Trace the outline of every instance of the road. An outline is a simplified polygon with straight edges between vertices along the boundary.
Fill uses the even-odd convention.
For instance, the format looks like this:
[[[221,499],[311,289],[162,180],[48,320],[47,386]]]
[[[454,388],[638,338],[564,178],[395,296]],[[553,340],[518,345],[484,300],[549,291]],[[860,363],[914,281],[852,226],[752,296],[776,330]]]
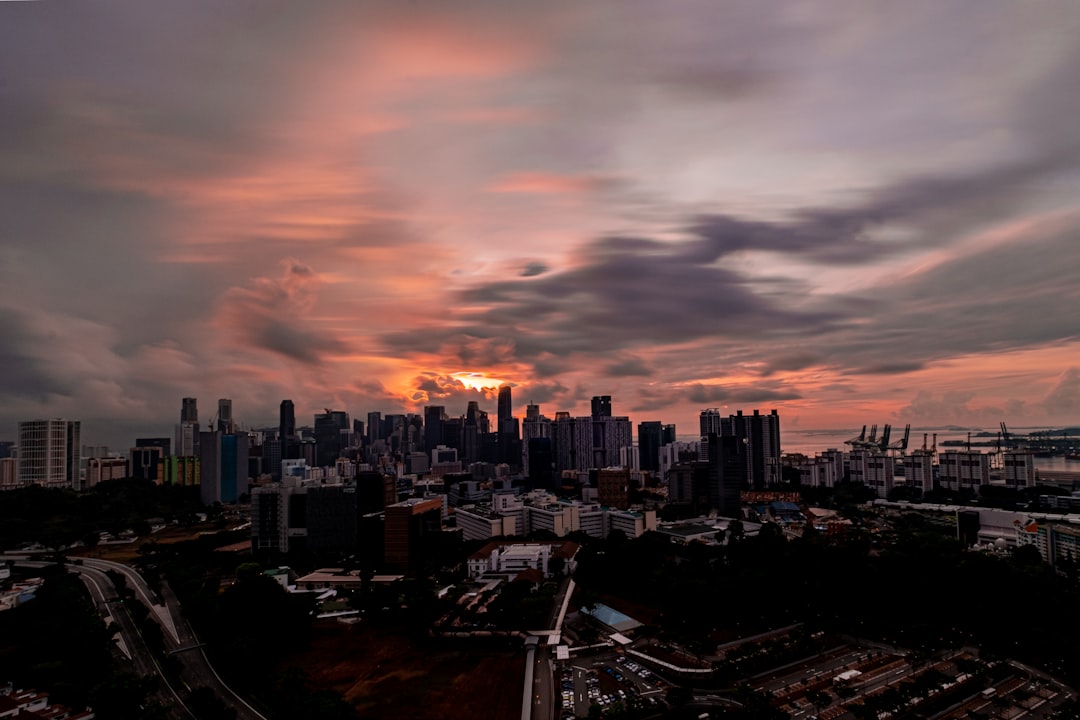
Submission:
[[[112,570],[123,573],[129,584],[153,612],[153,616],[162,625],[165,637],[166,651],[172,653],[182,664],[181,677],[188,690],[200,687],[209,687],[229,707],[236,711],[238,720],[266,720],[265,716],[254,708],[223,681],[206,656],[205,649],[182,614],[179,602],[167,583],[163,581],[160,596],[148,585],[142,575],[128,565],[99,559],[83,558],[83,566],[101,571]]]
[[[549,647],[545,644],[540,644],[535,653],[533,679],[533,700],[531,716],[532,720],[553,720],[555,709],[554,682],[552,662]]]
[[[180,693],[169,683],[127,609],[118,603],[119,595],[114,583],[101,568],[67,564],[68,571],[77,573],[90,592],[91,598],[107,623],[112,622],[118,630],[119,636],[117,644],[119,650],[131,663],[131,670],[139,676],[157,676],[160,681],[154,695],[169,710],[165,716],[170,720],[191,720],[195,717],[187,707]],[[41,568],[54,563],[25,559],[15,559],[16,565],[33,568]]]

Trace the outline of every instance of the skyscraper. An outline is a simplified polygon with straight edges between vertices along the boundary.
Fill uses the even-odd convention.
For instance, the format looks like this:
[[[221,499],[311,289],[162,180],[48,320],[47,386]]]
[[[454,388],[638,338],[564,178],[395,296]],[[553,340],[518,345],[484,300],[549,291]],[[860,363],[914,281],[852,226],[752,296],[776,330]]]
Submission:
[[[202,502],[208,505],[216,502],[231,503],[236,502],[239,496],[248,493],[248,435],[227,434],[217,431],[200,433],[200,469],[201,473],[200,494]]]
[[[518,419],[513,416],[512,410],[511,387],[506,384],[499,388],[498,395],[497,437],[499,461],[506,463],[513,468],[520,468],[522,461],[522,446]]]
[[[769,415],[762,415],[756,409],[752,416],[744,415],[741,410],[735,414],[724,418],[716,408],[702,411],[700,415],[700,427],[702,439],[713,433],[721,436],[739,438],[745,449],[746,474],[749,484],[756,489],[780,482],[780,435],[779,418],[776,410],[772,410]],[[702,449],[706,448],[708,444],[702,443]]]
[[[235,428],[233,420],[231,399],[223,398],[218,400],[217,430],[226,434],[234,434]]]
[[[660,421],[646,421],[638,424],[638,445],[641,469],[656,474],[659,470],[659,449],[662,444],[663,427]]]
[[[18,485],[23,486],[34,484],[46,487],[81,489],[80,472],[80,422],[60,419],[19,422]]]
[[[196,398],[190,397],[182,398],[182,403],[181,422],[198,423],[197,402]]]
[[[499,432],[503,433],[508,421],[513,420],[512,405],[512,391],[510,385],[503,385],[498,389],[497,410],[497,417]]]
[[[424,409],[424,446],[425,450],[430,451],[441,445],[445,444],[443,434],[445,415],[445,406],[426,406]]]
[[[593,396],[591,404],[592,414],[593,456],[589,467],[603,468],[617,466],[619,462],[619,450],[632,444],[632,427],[628,417],[612,417],[611,396]]]
[[[289,399],[281,400],[279,411],[279,425],[280,459],[295,459],[299,457],[300,448],[296,430],[295,409],[293,401]],[[276,470],[275,476],[280,477],[280,463]]]
[[[174,449],[177,456],[192,457],[198,455],[199,427],[196,398],[188,397],[182,399],[182,406],[180,422],[175,427]]]
[[[341,431],[349,431],[349,415],[343,411],[333,411],[328,409],[324,414],[318,414],[314,416],[314,428],[316,447],[316,465],[320,467],[327,467],[334,464],[335,460],[339,457],[342,449]]]

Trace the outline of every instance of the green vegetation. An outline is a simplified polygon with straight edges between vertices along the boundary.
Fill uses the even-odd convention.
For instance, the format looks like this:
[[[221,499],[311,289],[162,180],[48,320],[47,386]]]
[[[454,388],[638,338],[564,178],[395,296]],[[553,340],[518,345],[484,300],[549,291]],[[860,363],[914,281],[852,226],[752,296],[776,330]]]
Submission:
[[[202,511],[197,487],[159,486],[149,481],[133,480],[110,480],[99,484],[85,493],[32,486],[4,492],[4,502],[0,504],[0,548],[14,548],[20,544],[37,542],[52,548],[67,547],[78,541],[96,545],[98,533],[107,532],[116,535],[126,530],[133,530],[140,535],[149,535],[148,519],[155,518],[183,523],[194,523],[196,512]]]
[[[93,705],[101,717],[155,717],[148,707],[145,713],[139,710],[156,686],[155,680],[120,671],[109,650],[114,632],[105,626],[93,605],[83,584],[76,576],[67,574],[59,566],[42,571],[45,582],[32,601],[0,614],[0,677],[14,682],[16,686],[48,691],[55,701],[76,708]]]

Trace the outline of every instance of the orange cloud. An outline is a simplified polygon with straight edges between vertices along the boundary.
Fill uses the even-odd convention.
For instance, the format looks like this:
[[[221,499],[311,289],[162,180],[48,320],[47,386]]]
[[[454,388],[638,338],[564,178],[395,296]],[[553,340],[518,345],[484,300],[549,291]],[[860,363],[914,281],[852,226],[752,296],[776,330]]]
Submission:
[[[565,194],[577,194],[598,192],[612,187],[616,181],[609,176],[595,175],[571,175],[536,172],[522,172],[505,175],[487,188],[488,192],[511,193]]]

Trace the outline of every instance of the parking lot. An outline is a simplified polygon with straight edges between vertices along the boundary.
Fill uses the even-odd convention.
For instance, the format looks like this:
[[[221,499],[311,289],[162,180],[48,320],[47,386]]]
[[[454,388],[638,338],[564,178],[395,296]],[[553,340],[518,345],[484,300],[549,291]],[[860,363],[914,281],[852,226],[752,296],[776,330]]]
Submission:
[[[606,710],[621,703],[626,708],[653,707],[663,704],[663,684],[649,669],[621,655],[610,653],[590,658],[583,658],[563,663],[559,669],[558,676],[562,701],[562,717],[566,719],[574,717],[587,717],[590,706],[595,704]]]

